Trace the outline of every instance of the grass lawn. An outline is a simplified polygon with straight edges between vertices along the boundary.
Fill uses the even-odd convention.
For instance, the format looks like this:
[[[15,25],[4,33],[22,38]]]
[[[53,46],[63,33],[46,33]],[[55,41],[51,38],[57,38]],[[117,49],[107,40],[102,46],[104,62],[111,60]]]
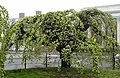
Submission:
[[[57,71],[57,68],[39,68],[35,69],[25,69],[27,70],[23,69],[15,70],[6,71],[6,74],[7,78],[120,78],[120,70],[101,70],[101,73],[97,75],[92,73],[92,71],[87,69],[86,69],[83,74],[78,74],[78,73],[77,69],[73,68],[72,68],[68,70],[67,69],[63,71]]]

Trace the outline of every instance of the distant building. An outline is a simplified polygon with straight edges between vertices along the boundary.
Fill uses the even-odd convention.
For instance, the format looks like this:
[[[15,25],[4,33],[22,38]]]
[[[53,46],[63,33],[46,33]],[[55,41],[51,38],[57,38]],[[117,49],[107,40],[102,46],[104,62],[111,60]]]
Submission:
[[[10,25],[11,25],[17,21],[25,16],[25,13],[19,13],[19,17],[17,18],[10,18],[8,21]],[[36,15],[39,14],[41,14],[41,11],[36,11]]]

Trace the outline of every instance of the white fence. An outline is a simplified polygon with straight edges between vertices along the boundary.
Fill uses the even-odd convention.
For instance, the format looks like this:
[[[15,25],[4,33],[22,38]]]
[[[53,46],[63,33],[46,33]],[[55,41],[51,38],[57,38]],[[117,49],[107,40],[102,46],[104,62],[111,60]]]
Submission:
[[[39,59],[35,59],[25,60],[23,64],[22,61],[22,54],[23,56],[22,52],[17,53],[13,52],[12,53],[8,53],[6,56],[6,60],[4,64],[5,66],[4,65],[5,70],[21,69],[28,68],[35,68],[42,67],[46,67],[46,54],[44,53],[42,53],[41,58],[38,60]],[[60,57],[58,53],[55,53],[51,52],[51,53],[47,55],[47,66],[50,67],[58,67],[56,66],[60,65],[61,61],[60,62]],[[13,57],[13,60],[8,59],[10,58],[10,55],[12,59]]]
[[[41,56],[40,60],[34,59],[29,60],[25,60],[25,62],[23,65],[22,60],[22,54],[23,56],[22,52],[16,53],[13,51],[14,52],[9,52],[6,56],[6,60],[4,64],[5,66],[5,70],[21,69],[30,68],[34,68],[47,67],[45,66],[50,67],[57,67],[61,65],[61,63],[60,56],[58,52],[49,52],[49,54],[47,56],[47,65],[46,62],[46,53],[45,52],[41,54]],[[111,63],[107,62],[104,60],[102,61],[103,63],[101,67],[103,69],[107,69],[111,68]],[[89,69],[90,65],[90,59],[88,58],[89,59],[84,58],[80,58],[77,62],[79,63],[80,61],[84,61],[85,64]],[[12,60],[9,59],[10,55],[12,55],[13,60],[10,64],[9,62]],[[73,63],[72,66],[74,66]]]

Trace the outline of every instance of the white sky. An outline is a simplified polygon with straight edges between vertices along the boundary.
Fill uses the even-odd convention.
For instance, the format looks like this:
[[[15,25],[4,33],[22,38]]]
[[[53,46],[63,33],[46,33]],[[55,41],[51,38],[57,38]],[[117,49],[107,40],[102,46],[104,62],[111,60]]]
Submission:
[[[9,12],[9,16],[10,18],[14,18],[18,17],[18,16],[20,12],[25,13],[26,16],[33,15],[35,15],[35,11],[38,10],[42,11],[42,13],[45,13],[51,11],[63,10],[70,9],[74,9],[78,11],[80,11],[80,9],[87,7],[99,6],[106,5],[120,4],[120,0],[0,0],[0,5],[4,6],[8,11]]]

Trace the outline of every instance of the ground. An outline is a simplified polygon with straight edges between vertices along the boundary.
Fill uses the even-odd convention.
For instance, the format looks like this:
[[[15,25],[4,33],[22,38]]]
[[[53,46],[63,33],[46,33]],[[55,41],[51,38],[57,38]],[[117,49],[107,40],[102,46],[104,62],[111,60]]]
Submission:
[[[93,73],[90,69],[85,69],[83,74],[79,74],[76,68],[72,68],[68,70],[67,69],[63,71],[58,71],[58,68],[36,68],[34,69],[25,69],[27,70],[23,69],[15,70],[6,71],[6,74],[7,78],[120,78],[120,70],[100,70],[100,73],[98,74]]]

